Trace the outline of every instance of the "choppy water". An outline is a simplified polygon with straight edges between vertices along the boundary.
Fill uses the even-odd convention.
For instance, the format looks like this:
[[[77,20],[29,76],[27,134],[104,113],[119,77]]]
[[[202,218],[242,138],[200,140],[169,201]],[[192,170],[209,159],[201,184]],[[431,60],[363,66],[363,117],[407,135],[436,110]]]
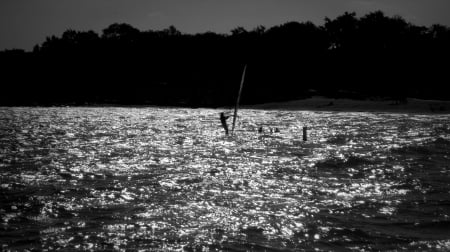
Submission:
[[[3,250],[144,250],[244,251],[299,250],[450,250],[450,115],[410,115],[402,114],[242,110],[236,137],[225,137],[218,118],[218,110],[196,109],[116,108],[0,108],[0,240]],[[303,125],[309,126],[309,142],[301,141]],[[265,135],[255,132],[260,125],[266,127]],[[280,129],[279,133],[269,133],[269,127]]]

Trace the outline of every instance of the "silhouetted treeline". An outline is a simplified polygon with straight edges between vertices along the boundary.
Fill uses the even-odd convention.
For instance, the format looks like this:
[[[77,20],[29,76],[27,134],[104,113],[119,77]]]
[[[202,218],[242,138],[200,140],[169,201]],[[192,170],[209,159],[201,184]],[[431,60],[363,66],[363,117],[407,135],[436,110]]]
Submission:
[[[232,105],[236,97],[243,66],[248,63],[248,70],[241,103],[248,104],[304,98],[313,95],[320,95],[361,99],[379,97],[395,99],[400,101],[406,97],[433,99],[450,99],[450,93],[447,92],[450,49],[450,28],[440,25],[426,27],[414,25],[397,16],[389,17],[378,11],[359,17],[352,13],[345,13],[332,20],[327,18],[323,26],[317,26],[310,22],[303,23],[291,22],[267,29],[261,26],[249,30],[239,27],[232,30],[230,34],[218,34],[210,32],[199,34],[183,34],[174,27],[159,31],[141,31],[127,24],[112,24],[99,34],[92,31],[80,31],[68,30],[60,37],[50,36],[30,52],[19,50],[7,50],[0,53],[2,91],[0,96],[2,105],[41,105],[64,104],[78,105],[93,104],[136,104],[216,107]]]

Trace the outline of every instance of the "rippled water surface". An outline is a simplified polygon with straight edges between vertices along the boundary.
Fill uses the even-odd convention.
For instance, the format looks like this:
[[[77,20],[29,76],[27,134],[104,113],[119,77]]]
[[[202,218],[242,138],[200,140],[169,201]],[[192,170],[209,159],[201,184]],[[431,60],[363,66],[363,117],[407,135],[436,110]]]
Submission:
[[[225,137],[218,116],[219,110],[193,109],[122,108],[0,108],[0,218],[0,239],[3,250],[143,250],[233,251],[312,250],[450,250],[450,116],[365,113],[241,110],[235,137]],[[309,138],[307,142],[302,141],[302,126],[309,126]],[[257,128],[264,126],[265,133],[259,135]],[[278,128],[280,132],[270,133],[270,129]]]

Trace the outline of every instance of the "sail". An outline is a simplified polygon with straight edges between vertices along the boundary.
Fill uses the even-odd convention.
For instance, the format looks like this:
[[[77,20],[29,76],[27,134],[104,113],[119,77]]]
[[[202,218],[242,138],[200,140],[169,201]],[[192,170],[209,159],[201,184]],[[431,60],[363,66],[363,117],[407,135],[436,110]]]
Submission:
[[[238,95],[234,112],[232,128],[231,133],[232,131],[232,135],[233,134],[235,127],[237,117],[237,113],[239,106],[240,99],[242,91],[244,81],[245,77],[245,76],[247,65],[245,65],[243,72],[242,78],[241,81],[239,90]]]

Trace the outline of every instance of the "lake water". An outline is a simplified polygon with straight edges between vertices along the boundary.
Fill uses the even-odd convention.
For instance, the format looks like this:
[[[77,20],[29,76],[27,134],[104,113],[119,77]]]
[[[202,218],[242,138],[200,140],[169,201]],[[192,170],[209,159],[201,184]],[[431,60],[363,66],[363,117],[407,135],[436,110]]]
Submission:
[[[0,240],[3,251],[41,250],[176,251],[204,251],[391,250],[450,250],[450,115],[420,115],[371,113],[241,110],[236,133],[233,137],[225,137],[219,121],[219,110],[200,109],[116,108],[0,108]],[[302,126],[308,126],[308,142],[302,142]],[[264,126],[265,133],[259,135],[257,128]],[[270,133],[270,129],[278,128],[280,132]]]

